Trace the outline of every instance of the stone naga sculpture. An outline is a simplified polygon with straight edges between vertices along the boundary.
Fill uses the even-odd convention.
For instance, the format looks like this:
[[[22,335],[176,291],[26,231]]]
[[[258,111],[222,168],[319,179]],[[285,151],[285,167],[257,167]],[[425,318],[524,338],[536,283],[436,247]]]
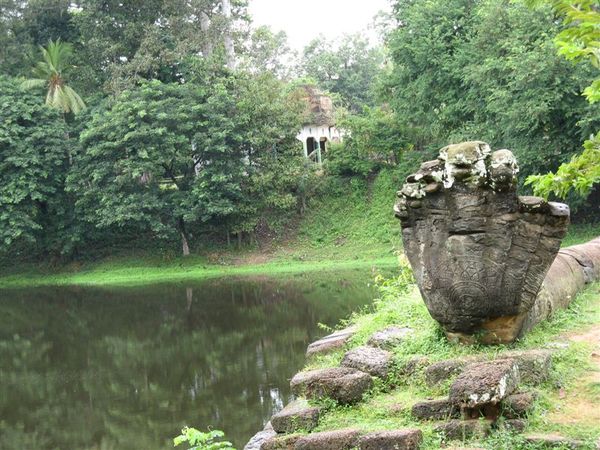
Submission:
[[[449,338],[463,342],[504,343],[512,342],[523,333],[544,278],[556,256],[569,223],[569,207],[564,204],[548,202],[536,197],[519,197],[516,192],[518,167],[514,155],[508,150],[491,151],[489,144],[477,141],[451,145],[442,149],[437,160],[423,163],[417,173],[410,175],[398,195],[399,199],[395,206],[395,214],[401,221],[404,247],[423,298],[432,317],[441,324]]]

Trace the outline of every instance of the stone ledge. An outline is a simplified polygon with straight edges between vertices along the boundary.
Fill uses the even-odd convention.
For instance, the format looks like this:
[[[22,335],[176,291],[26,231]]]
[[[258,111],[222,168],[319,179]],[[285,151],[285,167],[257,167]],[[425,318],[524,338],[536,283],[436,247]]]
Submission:
[[[343,348],[348,341],[356,332],[356,326],[352,326],[341,330],[339,330],[312,343],[307,347],[306,357],[309,358],[318,355],[326,354]]]
[[[379,348],[363,346],[352,349],[346,353],[341,363],[342,366],[357,369],[382,379],[386,379],[392,364],[393,355],[390,352]]]
[[[295,440],[294,450],[350,450],[356,447],[361,433],[355,429],[346,429],[344,430],[340,430],[323,432],[302,436],[296,442]]]
[[[398,430],[376,432],[365,435],[359,441],[359,450],[417,450],[422,442],[423,436],[421,431],[417,429],[404,429]]]
[[[309,431],[315,428],[318,424],[320,413],[320,408],[316,407],[310,407],[306,400],[296,400],[286,406],[283,410],[276,414],[271,419],[271,423],[274,430],[278,433],[293,433],[300,430]]]
[[[507,359],[480,363],[475,363],[467,366],[454,382],[451,387],[449,397],[451,402],[462,407],[475,408],[490,404],[497,404],[507,396],[514,392],[519,382],[519,373],[517,364],[513,360]]]
[[[311,371],[301,372],[295,375],[290,383],[292,392],[298,396],[305,396],[312,399],[327,397],[331,398],[342,404],[348,404],[357,402],[361,400],[364,393],[368,391],[373,385],[373,381],[370,375],[361,371],[355,369],[343,367],[336,368],[320,369]]]

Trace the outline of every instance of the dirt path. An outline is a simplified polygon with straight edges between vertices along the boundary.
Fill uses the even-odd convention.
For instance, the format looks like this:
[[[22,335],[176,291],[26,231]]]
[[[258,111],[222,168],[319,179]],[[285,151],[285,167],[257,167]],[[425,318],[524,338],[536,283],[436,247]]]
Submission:
[[[564,425],[597,426],[600,422],[600,322],[589,328],[577,333],[573,333],[566,336],[569,341],[578,343],[583,342],[591,345],[590,358],[591,366],[581,378],[577,380],[573,387],[565,391],[560,390],[555,410],[549,416],[550,421]]]

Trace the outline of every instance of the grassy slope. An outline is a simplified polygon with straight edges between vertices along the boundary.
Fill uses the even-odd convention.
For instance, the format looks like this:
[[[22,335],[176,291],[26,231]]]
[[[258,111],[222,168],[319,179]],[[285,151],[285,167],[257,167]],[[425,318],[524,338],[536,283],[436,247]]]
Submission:
[[[415,332],[415,336],[394,349],[395,360],[398,367],[420,355],[433,362],[456,357],[477,355],[487,358],[495,358],[500,351],[515,349],[519,350],[556,347],[550,380],[535,386],[524,386],[528,390],[534,389],[539,395],[533,412],[529,415],[527,432],[557,432],[587,441],[584,448],[596,448],[594,443],[600,436],[600,425],[593,414],[580,413],[570,417],[567,423],[552,420],[577,393],[583,392],[588,410],[593,410],[600,400],[600,391],[594,382],[583,385],[579,382],[595,370],[591,363],[592,347],[587,343],[570,343],[567,347],[564,335],[600,325],[600,282],[588,287],[572,304],[569,309],[557,312],[552,319],[539,325],[521,341],[509,346],[465,346],[448,342],[438,326],[430,317],[416,289],[405,281],[408,275],[404,272],[404,280],[389,280],[380,287],[381,297],[371,308],[355,315],[350,321],[360,328],[348,347],[364,345],[371,334],[390,325],[411,327]],[[422,429],[425,439],[423,449],[437,449],[441,447],[441,437],[434,432],[434,423],[417,421],[410,414],[411,407],[416,401],[447,396],[449,383],[432,389],[425,384],[423,371],[406,378],[399,371],[387,384],[379,383],[361,405],[340,407],[326,401],[321,404],[326,410],[316,431],[357,427],[365,431],[372,431],[410,427]],[[453,443],[459,446],[511,450],[539,448],[525,443],[521,437],[499,429],[490,438]],[[313,361],[307,369],[338,366],[345,351],[341,351]]]

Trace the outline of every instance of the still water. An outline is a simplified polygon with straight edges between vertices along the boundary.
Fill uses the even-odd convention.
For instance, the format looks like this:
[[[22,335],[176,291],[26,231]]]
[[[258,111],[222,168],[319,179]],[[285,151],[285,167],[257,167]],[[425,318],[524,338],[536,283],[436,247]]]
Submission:
[[[298,274],[282,278],[259,277],[211,280],[130,288],[50,287],[22,290],[0,291],[0,448],[4,450],[41,449],[151,450],[172,448],[171,438],[186,424],[203,430],[209,427],[223,430],[238,449],[290,398],[289,379],[304,364],[304,352],[308,343],[326,334],[317,324],[332,325],[370,302],[374,295],[371,272],[365,270],[339,273]]]

